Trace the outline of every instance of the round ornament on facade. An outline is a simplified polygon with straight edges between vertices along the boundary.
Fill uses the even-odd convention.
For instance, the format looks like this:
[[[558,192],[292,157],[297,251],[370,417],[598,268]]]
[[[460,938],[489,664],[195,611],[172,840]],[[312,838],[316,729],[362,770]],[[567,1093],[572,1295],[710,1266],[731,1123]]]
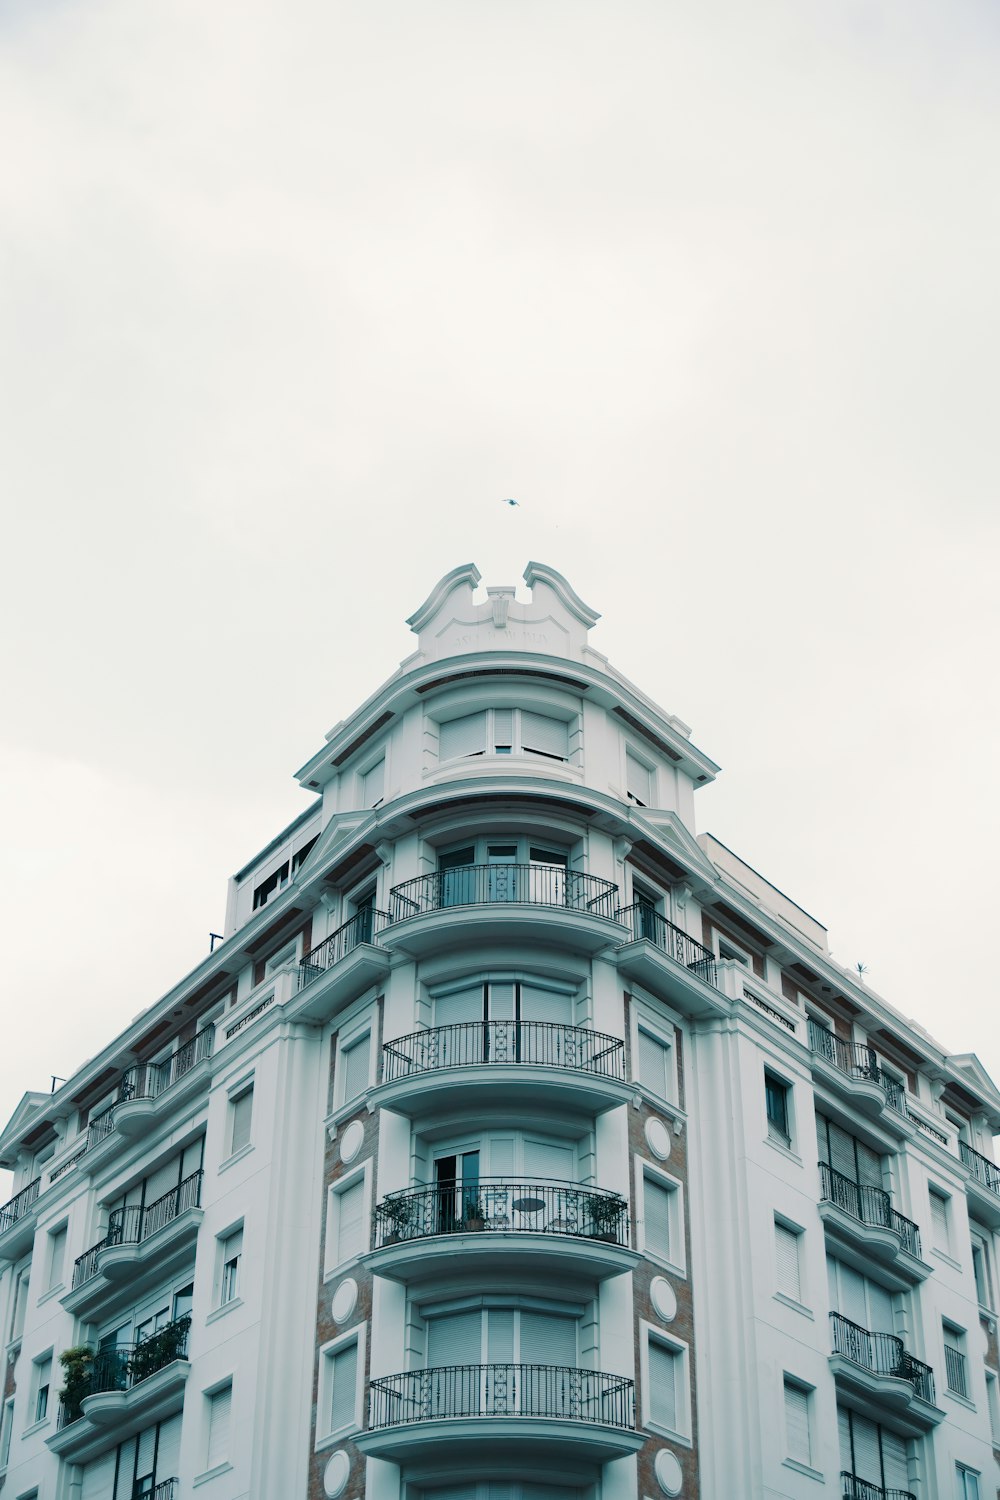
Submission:
[[[654,1310],[661,1321],[668,1323],[676,1316],[677,1308],[676,1296],[672,1288],[665,1278],[657,1276],[653,1279],[650,1286],[650,1299]]]
[[[331,1316],[336,1323],[343,1324],[350,1318],[356,1307],[358,1299],[358,1284],[353,1278],[346,1278],[337,1288],[331,1301]]]
[[[345,1450],[339,1449],[331,1456],[324,1470],[324,1492],[328,1500],[334,1500],[341,1495],[347,1484],[350,1471],[350,1460]]]
[[[658,1452],[655,1461],[655,1474],[661,1489],[666,1496],[675,1497],[680,1495],[683,1482],[683,1475],[680,1463],[676,1456],[669,1450],[663,1449]]]
[[[360,1120],[353,1120],[345,1129],[341,1137],[340,1148],[340,1156],[343,1163],[348,1164],[353,1161],[361,1149],[364,1137],[364,1129]]]
[[[657,1118],[649,1118],[645,1126],[645,1138],[651,1152],[660,1160],[665,1160],[669,1157],[671,1149],[670,1133],[663,1121]]]

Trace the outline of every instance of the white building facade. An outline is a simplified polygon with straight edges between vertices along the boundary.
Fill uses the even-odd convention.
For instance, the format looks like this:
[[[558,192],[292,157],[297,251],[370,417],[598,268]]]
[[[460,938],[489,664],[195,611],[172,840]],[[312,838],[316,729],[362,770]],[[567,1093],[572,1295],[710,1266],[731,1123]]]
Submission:
[[[297,773],[311,806],[231,881],[224,942],[53,1094],[27,1093],[0,1138],[0,1164],[15,1172],[14,1197],[0,1211],[0,1333],[5,1351],[0,1428],[2,1500],[357,1500],[619,1500],[849,1497],[858,1500],[992,1500],[1000,1482],[996,1265],[1000,1172],[992,1160],[1000,1094],[973,1055],[951,1056],[832,961],[823,927],[712,837],[695,833],[694,792],[718,772],[681,721],[659,709],[587,643],[597,616],[551,568],[529,564],[526,596],[481,584],[472,565],[447,574],[410,621],[418,648]]]

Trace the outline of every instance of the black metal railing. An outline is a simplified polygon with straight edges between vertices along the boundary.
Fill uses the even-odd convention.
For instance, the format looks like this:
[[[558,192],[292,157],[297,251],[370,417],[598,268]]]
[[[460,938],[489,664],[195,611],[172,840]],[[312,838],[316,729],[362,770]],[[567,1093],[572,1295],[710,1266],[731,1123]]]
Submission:
[[[471,1065],[522,1064],[572,1069],[623,1082],[625,1078],[624,1042],[588,1028],[559,1023],[504,1020],[458,1023],[418,1031],[383,1045],[383,1081],[392,1082],[414,1074]]]
[[[909,1381],[918,1396],[933,1405],[935,1397],[933,1372],[930,1367],[907,1352],[901,1339],[891,1334],[872,1332],[837,1313],[831,1313],[833,1352],[872,1372]]]
[[[825,1163],[819,1162],[822,1201],[831,1202],[854,1218],[867,1225],[888,1228],[898,1235],[905,1250],[918,1258],[921,1254],[919,1226],[893,1209],[889,1193],[878,1187],[860,1184],[838,1172]]]
[[[647,903],[637,902],[618,910],[617,920],[630,928],[635,940],[647,940],[680,964],[711,984],[717,986],[716,956],[709,949],[664,917]]]
[[[872,1482],[864,1480],[847,1471],[841,1471],[842,1500],[917,1500],[912,1492],[897,1488],[884,1488]]]
[[[146,1206],[139,1204],[123,1206],[111,1212],[106,1235],[75,1260],[72,1288],[76,1289],[98,1273],[102,1251],[115,1246],[140,1243],[186,1210],[199,1206],[203,1171],[200,1169],[183,1180],[178,1186]]]
[[[28,1184],[0,1209],[0,1236],[8,1230],[30,1211],[38,1197],[41,1178],[39,1177]]]
[[[525,1416],[596,1423],[630,1430],[634,1429],[634,1385],[631,1379],[598,1371],[561,1366],[526,1364],[488,1364],[448,1366],[393,1375],[371,1380],[370,1428],[376,1429],[447,1418]]]
[[[613,882],[559,865],[533,864],[484,864],[463,866],[417,877],[394,887],[390,893],[392,921],[397,921],[419,914],[451,907],[484,904],[521,904],[574,909],[614,919],[617,885]]]
[[[339,962],[359,944],[375,942],[377,937],[392,920],[388,913],[373,907],[364,907],[302,958],[299,965],[298,988],[303,988],[320,974]]]
[[[177,1360],[186,1358],[191,1316],[186,1315],[166,1325],[144,1340],[108,1349],[99,1349],[93,1354],[85,1380],[75,1385],[73,1394],[68,1400],[65,1393],[60,1393],[59,1428],[69,1425],[82,1417],[82,1403],[89,1395],[128,1391]]]
[[[611,1190],[546,1179],[513,1181],[485,1177],[474,1183],[441,1183],[392,1193],[377,1206],[375,1214],[375,1247],[438,1235],[474,1232],[522,1232],[554,1234],[604,1240],[625,1248],[629,1247],[627,1202],[620,1194]]]
[[[963,1163],[972,1173],[976,1180],[995,1194],[1000,1196],[1000,1168],[993,1162],[959,1138],[959,1154]]]
[[[945,1342],[945,1360],[946,1382],[948,1390],[964,1397],[968,1397],[969,1392],[968,1385],[966,1354]]]
[[[176,1477],[172,1477],[158,1483],[152,1493],[151,1500],[176,1500],[179,1481]]]
[[[214,1037],[214,1027],[205,1027],[190,1040],[167,1058],[155,1063],[138,1063],[124,1071],[119,1080],[116,1098],[89,1122],[86,1149],[93,1149],[113,1131],[115,1111],[120,1104],[135,1099],[155,1099],[176,1083],[212,1052]]]
[[[809,1045],[813,1054],[822,1057],[847,1076],[858,1081],[875,1082],[886,1094],[888,1104],[898,1113],[906,1114],[905,1090],[897,1080],[888,1075],[880,1065],[877,1053],[868,1044],[848,1042],[810,1018],[808,1022]]]

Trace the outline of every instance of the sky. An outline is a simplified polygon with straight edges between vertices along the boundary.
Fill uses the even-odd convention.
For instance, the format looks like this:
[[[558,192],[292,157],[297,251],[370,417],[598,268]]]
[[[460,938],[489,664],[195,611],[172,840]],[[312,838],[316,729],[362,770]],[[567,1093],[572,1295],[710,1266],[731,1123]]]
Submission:
[[[829,927],[834,957],[954,1051],[974,1050],[1000,1080],[1000,1020],[990,942],[997,903],[997,348],[1000,344],[999,11],[992,0],[706,3],[570,0],[240,3],[223,0],[0,0],[0,502],[3,506],[0,872],[4,959],[0,1114],[74,1069],[202,959],[224,919],[227,878],[307,804],[291,775],[414,646],[404,622],[451,567],[474,561],[489,585],[514,583],[531,558],[555,567],[602,616],[590,642],[664,708],[682,717],[723,774],[697,797],[697,820]]]

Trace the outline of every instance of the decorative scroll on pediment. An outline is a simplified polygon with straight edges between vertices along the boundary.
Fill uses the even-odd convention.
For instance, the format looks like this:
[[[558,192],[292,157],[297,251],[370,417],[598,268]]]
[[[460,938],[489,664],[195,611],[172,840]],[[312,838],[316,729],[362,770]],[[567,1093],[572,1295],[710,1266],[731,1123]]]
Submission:
[[[482,577],[473,563],[460,566],[444,576],[418,610],[407,621],[419,638],[418,657],[433,660],[467,652],[522,650],[570,658],[583,655],[588,630],[601,616],[586,605],[559,573],[545,565],[531,561],[523,575],[531,595],[527,601],[518,599],[515,585],[488,587],[485,599],[477,603],[474,595]]]

